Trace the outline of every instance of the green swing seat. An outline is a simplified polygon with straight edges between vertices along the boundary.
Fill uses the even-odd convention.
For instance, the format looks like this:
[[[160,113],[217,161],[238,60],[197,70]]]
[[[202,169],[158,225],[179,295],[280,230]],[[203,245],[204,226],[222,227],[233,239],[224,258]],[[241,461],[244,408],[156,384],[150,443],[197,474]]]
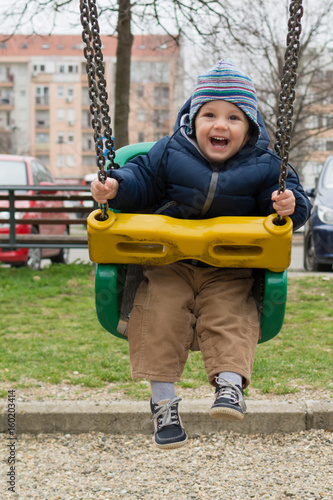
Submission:
[[[250,267],[255,269],[255,282],[254,291],[258,307],[261,329],[260,343],[270,340],[280,332],[284,320],[287,292],[287,268],[290,263],[291,251],[292,221],[287,217],[285,226],[275,226],[272,222],[275,216],[263,217],[227,217],[198,221],[181,221],[158,215],[133,214],[130,218],[127,214],[109,211],[109,221],[99,221],[100,210],[91,213],[88,219],[88,238],[90,259],[96,263],[95,297],[98,320],[105,329],[116,337],[125,338],[118,330],[125,276],[128,264],[164,264],[184,258],[196,258],[196,255],[185,255],[189,248],[199,248],[203,240],[207,240],[207,250],[202,260],[218,267]],[[147,154],[154,142],[130,145],[120,149],[116,153],[115,161],[120,167],[138,154]],[[167,237],[160,243],[158,237],[159,230],[163,233],[166,226]],[[153,227],[150,234],[146,225],[158,220],[157,230]],[[185,230],[181,230],[184,223],[190,226]],[[133,224],[139,224],[139,230],[133,229]],[[141,231],[140,224],[141,219],[143,226]]]

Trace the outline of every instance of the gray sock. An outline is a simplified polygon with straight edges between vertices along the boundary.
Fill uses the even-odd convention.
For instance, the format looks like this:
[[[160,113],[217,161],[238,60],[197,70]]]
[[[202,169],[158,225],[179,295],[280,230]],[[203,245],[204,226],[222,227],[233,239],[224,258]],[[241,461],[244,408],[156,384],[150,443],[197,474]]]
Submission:
[[[172,399],[175,397],[175,388],[174,383],[168,382],[150,381],[152,394],[152,401],[153,403],[157,403],[163,400],[167,400]]]
[[[221,378],[233,383],[233,384],[237,385],[242,388],[242,385],[243,377],[237,373],[233,372],[221,372],[218,374],[218,378]]]

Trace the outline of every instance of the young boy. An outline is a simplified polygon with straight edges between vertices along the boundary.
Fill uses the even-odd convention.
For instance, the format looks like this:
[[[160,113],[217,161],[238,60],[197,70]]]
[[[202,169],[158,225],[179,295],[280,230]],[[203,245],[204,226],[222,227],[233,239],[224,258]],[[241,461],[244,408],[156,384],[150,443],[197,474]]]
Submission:
[[[191,98],[180,111],[174,135],[159,140],[146,156],[138,156],[121,169],[108,171],[108,177],[104,185],[95,179],[90,189],[97,203],[104,203],[108,200],[111,207],[131,213],[153,205],[153,212],[184,219],[201,219],[222,216],[265,216],[275,211],[282,216],[291,216],[295,230],[304,224],[310,213],[311,205],[294,175],[288,174],[287,189],[277,196],[280,160],[268,147],[269,139],[257,108],[256,93],[251,79],[229,61],[221,60],[212,69],[198,77],[197,85]],[[246,409],[242,391],[250,384],[255,350],[260,334],[258,315],[252,292],[252,269],[215,268],[199,261],[187,260],[164,266],[144,266],[144,279],[137,292],[128,327],[128,335],[132,378],[149,378],[152,390],[151,409],[154,421],[154,441],[159,448],[177,448],[185,444],[187,436],[178,413],[178,404],[181,399],[176,397],[174,383],[180,380],[194,336],[196,335],[210,383],[216,387],[216,399],[209,412],[213,418],[242,420]]]

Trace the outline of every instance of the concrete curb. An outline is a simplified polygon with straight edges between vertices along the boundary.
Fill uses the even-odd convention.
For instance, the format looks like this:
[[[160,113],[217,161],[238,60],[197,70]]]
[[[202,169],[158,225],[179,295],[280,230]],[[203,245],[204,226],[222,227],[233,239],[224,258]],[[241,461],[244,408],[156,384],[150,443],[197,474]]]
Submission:
[[[36,434],[43,433],[62,433],[76,434],[94,432],[128,435],[139,434],[152,434],[151,416],[148,402],[113,402],[97,403],[82,401],[72,402],[60,401],[58,402],[18,402],[16,408],[16,430],[17,434],[26,433]],[[209,415],[209,409],[212,403],[211,399],[201,399],[180,403],[180,411],[183,422],[189,436],[212,433],[226,430],[242,434],[262,434],[299,432],[312,429],[322,429],[333,431],[333,401],[278,402],[274,401],[247,401],[248,411],[242,422],[217,421],[212,419]],[[8,413],[7,403],[0,403],[0,432],[8,433],[8,416],[13,414]]]

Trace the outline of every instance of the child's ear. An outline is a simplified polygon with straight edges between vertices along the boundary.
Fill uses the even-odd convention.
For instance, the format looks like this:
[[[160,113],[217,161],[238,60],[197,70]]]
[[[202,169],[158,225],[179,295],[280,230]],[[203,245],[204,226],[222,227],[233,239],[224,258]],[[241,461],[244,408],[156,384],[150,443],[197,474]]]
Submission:
[[[250,144],[250,135],[248,132],[247,135],[246,135],[240,148],[241,151],[243,148],[243,146],[244,148],[246,144]]]
[[[247,132],[245,136],[242,144],[241,149],[247,144],[251,144],[251,125],[249,122],[249,127]]]
[[[249,121],[249,129],[247,133],[246,143],[247,143],[251,146],[255,145],[257,141],[258,137],[257,136],[257,132],[256,128],[254,124]]]
[[[193,123],[192,132],[190,136],[192,139],[196,139],[196,134],[195,123]]]

